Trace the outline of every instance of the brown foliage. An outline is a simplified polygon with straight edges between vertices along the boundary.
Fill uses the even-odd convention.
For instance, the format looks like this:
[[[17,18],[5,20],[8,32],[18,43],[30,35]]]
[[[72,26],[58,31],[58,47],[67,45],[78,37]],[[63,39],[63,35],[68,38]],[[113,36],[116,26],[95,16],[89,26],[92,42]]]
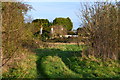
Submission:
[[[19,2],[20,3],[10,2],[6,2],[2,3],[2,27],[3,25],[2,30],[2,66],[4,66],[11,58],[14,59],[14,56],[15,54],[18,55],[18,52],[21,47],[20,48],[21,44],[20,40],[23,39],[24,33],[25,35],[24,29],[25,31],[24,19],[24,15],[29,8],[28,9],[28,5],[23,4]]]
[[[89,37],[85,39],[84,38],[85,44],[89,45],[88,46],[87,55],[90,55],[103,58],[103,59],[110,58],[115,59],[115,60],[119,58],[118,54],[120,53],[120,42],[119,35],[120,31],[119,33],[120,27],[120,9],[118,5],[116,4],[114,4],[106,2],[102,3],[98,2],[99,3],[93,3],[95,4],[90,7],[87,5],[89,4],[85,5],[85,9],[82,14],[83,16],[82,18],[84,26],[83,30],[85,33],[86,34],[82,36],[85,37]]]

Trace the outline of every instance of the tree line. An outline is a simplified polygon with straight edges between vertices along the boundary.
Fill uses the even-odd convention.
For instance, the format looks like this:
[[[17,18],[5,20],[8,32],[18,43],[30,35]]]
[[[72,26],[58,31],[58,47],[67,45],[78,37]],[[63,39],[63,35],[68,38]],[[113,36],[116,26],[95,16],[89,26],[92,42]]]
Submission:
[[[58,26],[64,26],[62,27],[66,29],[66,33],[72,30],[73,26],[73,24],[70,18],[69,17],[65,18],[59,17],[61,18],[56,18],[52,21],[54,22],[49,22],[49,20],[47,19],[37,19],[33,20],[31,24],[33,24],[34,30],[33,34],[34,34],[35,37],[42,38],[43,39],[50,38],[51,25],[52,26],[56,26],[54,27],[58,28]],[[43,27],[42,35],[40,36],[39,32],[40,34],[40,28]],[[61,33],[62,35],[62,30]],[[55,28],[54,30],[56,30]],[[60,29],[59,28],[59,30],[60,30]]]

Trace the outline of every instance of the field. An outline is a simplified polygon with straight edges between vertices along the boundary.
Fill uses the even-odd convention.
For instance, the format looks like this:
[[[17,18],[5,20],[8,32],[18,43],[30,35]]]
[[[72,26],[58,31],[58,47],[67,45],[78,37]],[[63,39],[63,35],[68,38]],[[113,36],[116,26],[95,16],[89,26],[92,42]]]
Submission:
[[[1,32],[1,49],[0,47],[1,55],[1,68],[0,72],[3,74],[0,77],[0,79],[12,80],[8,78],[11,78],[15,80],[19,80],[30,78],[28,79],[33,79],[52,78],[49,80],[61,78],[63,79],[66,78],[71,79],[75,78],[76,79],[87,78],[94,80],[99,78],[101,80],[104,78],[111,79],[120,80],[120,39],[119,35],[120,27],[120,1],[116,0],[111,1],[105,0],[104,3],[100,1],[96,2],[92,0],[85,2],[80,1],[78,5],[78,1],[74,3],[64,2],[63,1],[59,4],[53,3],[42,3],[42,6],[38,3],[27,3],[23,1],[15,2],[18,0],[14,0],[14,2],[4,2],[0,4],[2,13],[0,14],[2,15],[1,19],[2,28],[0,28]],[[74,10],[78,9],[78,11],[73,15]],[[45,19],[41,18],[45,16]],[[78,17],[78,19],[74,18]],[[53,19],[52,21],[49,19]],[[62,17],[61,15],[62,10]]]
[[[86,47],[83,45],[79,46],[75,45],[56,45],[56,46],[48,48],[46,48],[36,49],[32,50],[32,54],[29,54],[26,59],[21,60],[19,63],[15,63],[16,66],[15,67],[10,69],[9,72],[4,73],[3,76],[5,78],[11,77],[12,78],[120,78],[120,66],[118,61],[109,60],[103,61],[101,59],[90,56],[89,58],[85,57],[81,57],[82,50]]]

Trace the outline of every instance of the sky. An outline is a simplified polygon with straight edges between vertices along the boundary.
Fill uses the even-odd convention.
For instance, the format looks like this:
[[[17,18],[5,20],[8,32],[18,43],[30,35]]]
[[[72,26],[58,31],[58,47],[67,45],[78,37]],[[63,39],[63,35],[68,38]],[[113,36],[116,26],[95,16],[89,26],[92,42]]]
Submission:
[[[3,2],[14,2],[18,1],[31,2],[81,2],[94,1],[99,1],[97,0],[0,0]],[[101,1],[105,1],[103,0],[98,0]]]
[[[56,18],[61,17],[65,18],[69,17],[73,23],[73,29],[78,29],[76,28],[80,27],[81,23],[81,19],[78,18],[79,13],[80,11],[78,10],[82,10],[83,7],[80,5],[80,2],[87,2],[102,1],[106,1],[104,0],[68,0],[70,1],[66,0],[26,0],[29,1],[25,3],[28,4],[32,6],[34,8],[30,11],[28,11],[27,15],[31,16],[32,18],[32,20],[37,19],[47,19],[51,22]],[[108,0],[111,1],[116,1],[114,0]]]
[[[106,1],[112,1],[110,2],[115,1],[120,1],[120,0],[16,0],[18,1],[31,2],[93,2],[97,1],[101,2]],[[5,1],[17,1],[15,0],[2,0]]]
[[[80,8],[80,2],[28,2],[26,3],[30,5],[34,8],[30,11],[28,11],[27,15],[31,16],[33,20],[34,19],[47,19],[51,22],[56,18],[61,17],[65,18],[69,17],[73,23],[73,29],[77,29],[78,28],[80,24],[80,20],[77,15],[79,14],[77,14]]]

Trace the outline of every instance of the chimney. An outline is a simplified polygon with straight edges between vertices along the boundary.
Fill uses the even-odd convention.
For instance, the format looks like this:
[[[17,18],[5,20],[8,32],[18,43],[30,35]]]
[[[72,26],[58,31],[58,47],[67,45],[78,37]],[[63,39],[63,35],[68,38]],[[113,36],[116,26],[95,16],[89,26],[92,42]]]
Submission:
[[[40,31],[40,35],[42,35],[42,32],[43,28],[41,26]]]
[[[51,27],[51,32],[53,35],[53,27]]]

